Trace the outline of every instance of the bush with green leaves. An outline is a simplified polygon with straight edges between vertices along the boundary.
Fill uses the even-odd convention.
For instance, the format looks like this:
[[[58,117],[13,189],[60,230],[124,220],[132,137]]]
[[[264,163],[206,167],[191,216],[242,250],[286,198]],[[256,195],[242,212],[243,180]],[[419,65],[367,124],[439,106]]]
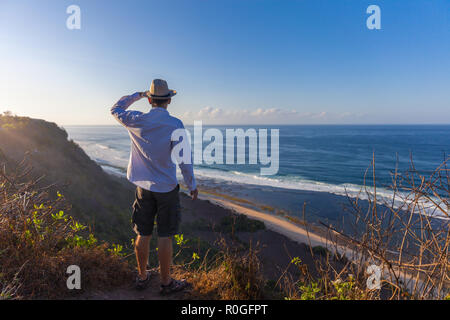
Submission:
[[[120,257],[121,247],[115,245],[111,247],[106,243],[100,243],[88,227],[71,217],[68,212],[68,205],[64,197],[59,191],[40,187],[33,181],[29,181],[22,172],[29,172],[26,167],[19,167],[10,171],[18,175],[8,174],[8,170],[1,170],[0,175],[0,298],[47,298],[62,297],[75,293],[67,289],[66,282],[67,277],[66,270],[69,265],[78,265],[83,272],[82,291],[94,287],[98,289],[114,286],[130,278],[131,271],[126,263]]]

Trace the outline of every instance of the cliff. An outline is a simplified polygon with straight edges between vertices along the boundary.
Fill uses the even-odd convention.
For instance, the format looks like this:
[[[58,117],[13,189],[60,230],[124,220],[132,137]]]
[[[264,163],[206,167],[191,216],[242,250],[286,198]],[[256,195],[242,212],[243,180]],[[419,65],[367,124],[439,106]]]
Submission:
[[[93,161],[86,154],[76,143],[68,140],[67,132],[55,124],[42,120],[20,117],[0,115],[0,164],[13,168],[24,159],[32,169],[31,175],[35,178],[41,178],[39,185],[46,186],[51,185],[55,195],[58,190],[72,206],[70,214],[85,224],[89,225],[99,238],[115,242],[128,242],[132,234],[130,226],[130,210],[133,197],[133,186],[124,179],[120,179],[107,174]]]

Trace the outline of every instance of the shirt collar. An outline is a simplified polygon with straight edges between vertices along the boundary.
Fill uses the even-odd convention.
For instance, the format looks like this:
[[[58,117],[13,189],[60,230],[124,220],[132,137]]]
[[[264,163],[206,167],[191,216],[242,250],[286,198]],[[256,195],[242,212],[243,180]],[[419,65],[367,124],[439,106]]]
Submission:
[[[168,113],[168,110],[164,108],[158,107],[152,107],[150,111],[149,110],[149,114],[151,112],[163,112]]]

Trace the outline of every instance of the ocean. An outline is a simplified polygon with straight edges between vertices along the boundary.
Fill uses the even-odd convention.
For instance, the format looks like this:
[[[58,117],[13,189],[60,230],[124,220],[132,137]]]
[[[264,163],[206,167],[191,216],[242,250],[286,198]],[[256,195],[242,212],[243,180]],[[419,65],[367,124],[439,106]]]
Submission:
[[[426,175],[432,173],[450,153],[450,125],[300,125],[298,126],[251,126],[257,130],[262,128],[279,129],[279,169],[277,174],[272,176],[260,176],[260,165],[247,165],[207,164],[195,165],[195,172],[199,185],[211,190],[229,195],[235,198],[245,199],[261,207],[275,208],[293,216],[303,215],[303,203],[308,201],[307,215],[313,220],[324,218],[333,220],[337,212],[342,212],[342,196],[348,195],[355,196],[360,190],[364,183],[365,172],[371,165],[373,154],[375,158],[377,191],[382,196],[388,197],[392,194],[389,188],[395,168],[402,173],[410,168],[412,159],[416,170]],[[127,130],[119,126],[64,126],[70,138],[80,145],[88,155],[108,172],[125,176],[129,157],[130,142]],[[225,129],[241,128],[245,130],[251,127],[240,126],[213,126],[225,133]],[[327,199],[336,200],[341,199],[339,203],[319,200],[317,193],[328,195]],[[372,185],[371,174],[366,179],[367,184]],[[188,130],[193,134],[193,127],[186,126]],[[204,131],[212,127],[203,125]],[[205,141],[203,148],[210,143]],[[366,194],[360,194],[363,199]]]

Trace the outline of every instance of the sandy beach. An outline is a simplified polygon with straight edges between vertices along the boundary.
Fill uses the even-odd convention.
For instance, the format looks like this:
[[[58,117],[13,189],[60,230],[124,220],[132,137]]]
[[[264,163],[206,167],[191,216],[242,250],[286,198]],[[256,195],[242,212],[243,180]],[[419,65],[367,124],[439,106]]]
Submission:
[[[319,246],[324,247],[333,252],[336,251],[336,244],[331,239],[285,219],[280,217],[244,206],[218,196],[209,195],[204,195],[200,194],[200,199],[209,201],[224,208],[232,210],[240,214],[243,214],[252,219],[264,222],[267,229],[284,236],[289,239],[299,244],[304,244],[313,247]],[[337,251],[341,254],[345,254],[348,258],[352,258],[355,255],[353,251],[347,247],[339,245]],[[334,237],[333,240],[337,240]]]
[[[328,242],[327,239],[295,224],[279,217],[265,213],[236,204],[231,201],[212,196],[202,196],[199,198],[211,201],[212,202],[223,207],[236,211],[237,213],[244,214],[250,218],[264,222],[268,229],[281,234],[296,242],[301,243],[310,244],[314,246],[320,245],[326,247]]]

